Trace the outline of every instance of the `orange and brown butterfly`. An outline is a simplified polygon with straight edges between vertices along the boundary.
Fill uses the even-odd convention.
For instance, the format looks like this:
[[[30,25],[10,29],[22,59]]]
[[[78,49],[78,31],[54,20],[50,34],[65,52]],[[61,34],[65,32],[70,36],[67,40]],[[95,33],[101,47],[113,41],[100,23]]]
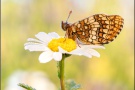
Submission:
[[[97,14],[93,15],[84,19],[79,21],[72,24],[69,24],[67,21],[65,22],[62,21],[61,26],[62,24],[62,29],[67,32],[66,33],[67,38],[70,38],[76,41],[77,40],[79,40],[81,43],[86,44],[91,44],[95,45],[99,44],[100,45],[107,44],[115,39],[117,36],[121,31],[123,27],[124,21],[124,20],[121,16],[117,15],[110,15],[100,14]],[[71,10],[68,17],[68,19],[70,15],[72,11]]]

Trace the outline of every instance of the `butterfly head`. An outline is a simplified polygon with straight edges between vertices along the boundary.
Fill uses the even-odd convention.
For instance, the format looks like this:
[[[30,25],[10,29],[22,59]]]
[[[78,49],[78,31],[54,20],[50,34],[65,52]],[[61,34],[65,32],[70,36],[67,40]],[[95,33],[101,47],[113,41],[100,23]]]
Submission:
[[[64,31],[66,31],[69,25],[67,22],[63,22],[62,20],[61,26]]]

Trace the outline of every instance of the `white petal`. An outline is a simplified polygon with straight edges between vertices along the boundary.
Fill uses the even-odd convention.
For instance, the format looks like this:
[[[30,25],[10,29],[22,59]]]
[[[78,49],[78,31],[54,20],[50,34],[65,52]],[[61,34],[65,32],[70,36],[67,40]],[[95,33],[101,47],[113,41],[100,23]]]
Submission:
[[[97,57],[100,57],[100,55],[96,50],[92,49],[90,49],[90,54]]]
[[[94,45],[80,45],[81,48],[84,48],[82,47],[87,48],[98,48],[105,49],[105,47],[104,46]]]
[[[82,53],[81,54],[90,58],[93,56],[95,56],[99,57],[100,55],[96,50],[92,49],[86,49],[82,50]]]
[[[48,44],[48,42],[46,42],[36,39],[32,38],[28,38],[27,40],[28,42],[37,43],[44,44],[46,47]]]
[[[67,53],[67,51],[66,51],[60,47],[58,47],[59,51],[59,52],[63,53]]]
[[[35,35],[38,39],[44,42],[48,43],[52,38],[49,36],[47,36],[49,35],[43,32],[39,32],[39,33]]]
[[[91,58],[93,56],[101,57],[100,56],[100,54],[95,50],[91,48],[105,48],[102,46],[86,45],[87,46],[84,45],[80,47],[78,47],[74,50],[70,52],[68,52],[64,50],[60,47],[57,48],[59,48],[59,52],[64,53],[72,54],[77,55],[81,55]]]
[[[62,53],[58,52],[54,52],[53,55],[54,60],[59,61],[62,59]]]
[[[60,47],[58,47],[59,51],[59,52],[64,53],[77,55],[82,55],[80,52],[82,51],[80,49],[76,49],[70,52],[65,51],[65,50]]]
[[[105,47],[104,46],[94,45],[89,46],[92,48],[98,48],[105,49]]]
[[[51,51],[46,51],[48,52],[44,52],[40,54],[39,59],[40,63],[46,63],[52,60],[53,58],[53,52]]]
[[[70,52],[67,53],[77,55],[82,55],[81,51],[82,53],[82,48],[81,50],[78,46],[78,48]]]
[[[86,51],[85,50],[81,50],[80,53],[80,55],[86,56],[90,58],[91,58],[91,54],[90,54]]]
[[[91,58],[93,56],[101,57],[100,56],[100,54],[95,50],[91,48],[87,48],[90,46],[85,46],[87,47],[80,47],[82,48],[78,47],[76,47],[78,48],[70,52],[66,52],[66,51],[59,47],[59,51],[63,53],[65,53],[77,55],[81,55]]]
[[[56,32],[52,32],[47,34],[52,38],[59,38],[60,37]]]
[[[27,41],[30,42],[42,43],[44,42],[33,38],[28,38]]]
[[[91,48],[95,46],[91,45],[93,46],[89,45],[87,45],[85,46],[80,48],[81,50],[81,54],[90,58],[93,56],[101,57],[100,56],[100,54],[95,50]],[[100,47],[98,46],[97,46],[98,48]]]
[[[28,42],[28,43],[23,44],[25,45],[24,48],[25,50],[34,51],[48,51],[46,50],[50,49],[43,44],[35,43]]]

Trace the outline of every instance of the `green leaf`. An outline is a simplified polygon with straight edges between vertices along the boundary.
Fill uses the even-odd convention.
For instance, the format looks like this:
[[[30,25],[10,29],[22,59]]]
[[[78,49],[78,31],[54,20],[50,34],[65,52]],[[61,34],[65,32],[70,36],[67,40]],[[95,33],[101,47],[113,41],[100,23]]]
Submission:
[[[69,81],[66,81],[66,89],[69,90],[77,90],[81,88],[81,85],[80,84],[76,84],[75,81],[71,80],[67,80]]]
[[[26,89],[27,90],[36,90],[36,89],[30,86],[23,84],[24,83],[19,83],[18,86],[19,86]]]

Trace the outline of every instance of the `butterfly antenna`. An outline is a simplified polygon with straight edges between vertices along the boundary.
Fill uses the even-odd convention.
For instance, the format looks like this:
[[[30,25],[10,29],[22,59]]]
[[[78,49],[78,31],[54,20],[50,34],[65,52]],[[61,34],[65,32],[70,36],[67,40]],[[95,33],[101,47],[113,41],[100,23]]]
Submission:
[[[66,21],[67,22],[72,12],[73,11],[70,11],[68,17]]]

